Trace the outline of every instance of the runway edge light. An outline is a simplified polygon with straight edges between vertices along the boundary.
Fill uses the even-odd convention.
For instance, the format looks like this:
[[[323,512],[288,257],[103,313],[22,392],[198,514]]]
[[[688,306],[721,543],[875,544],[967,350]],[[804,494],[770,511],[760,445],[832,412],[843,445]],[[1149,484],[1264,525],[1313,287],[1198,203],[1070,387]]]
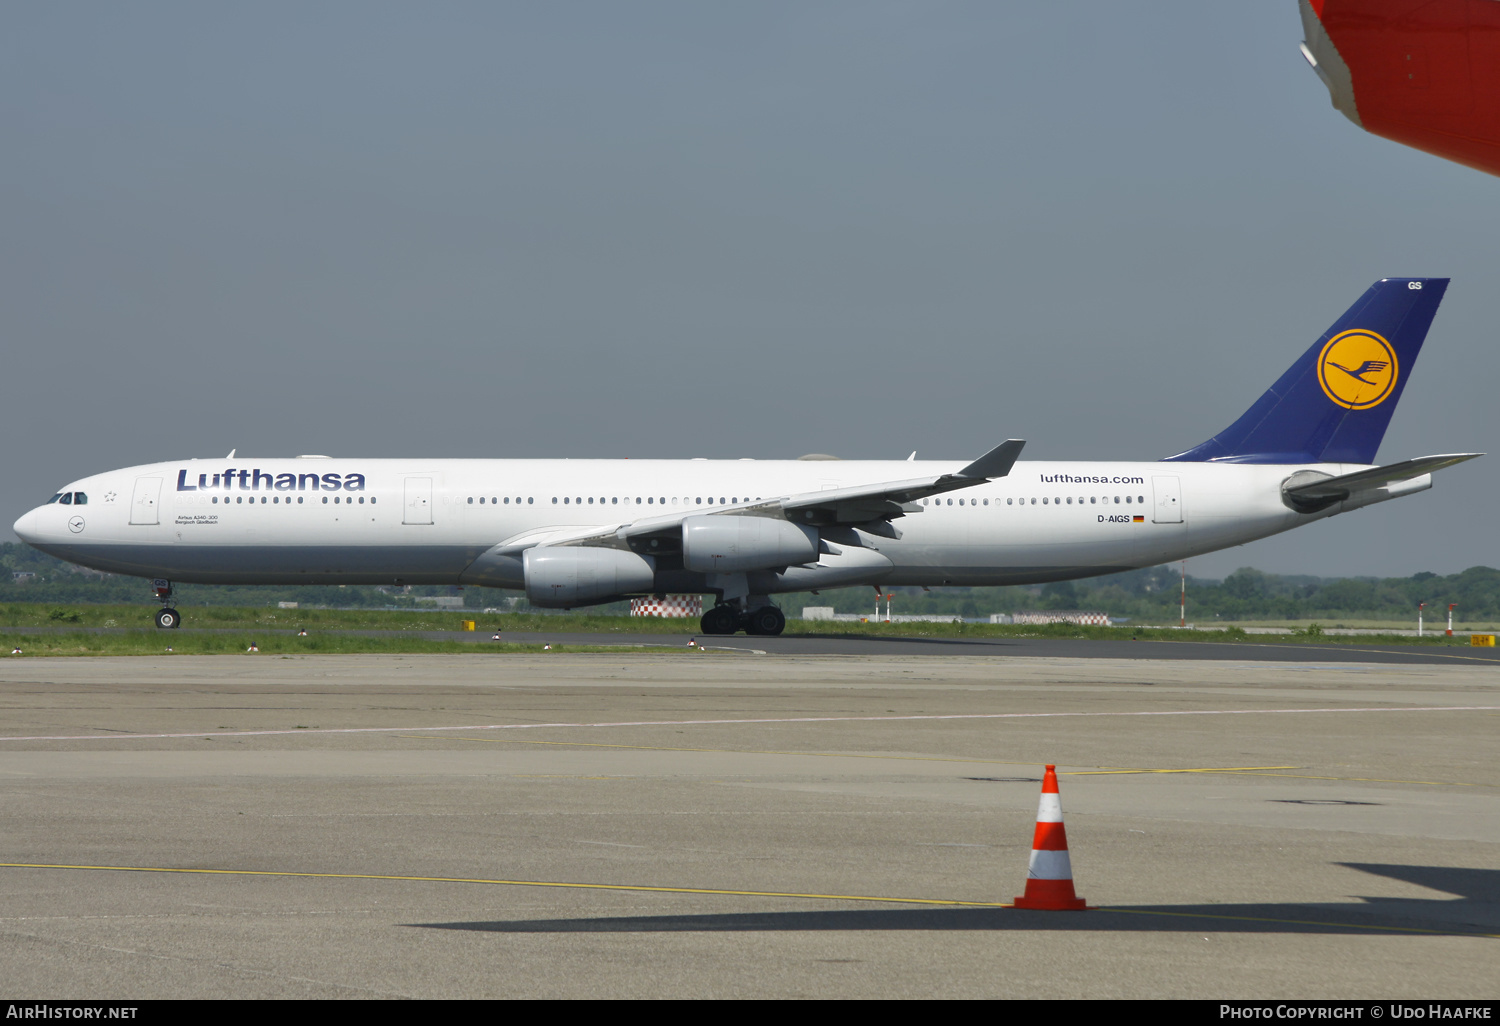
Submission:
[[[1024,896],[1014,898],[1014,908],[1040,910],[1081,910],[1087,907],[1085,901],[1075,893],[1062,813],[1055,765],[1046,765]]]

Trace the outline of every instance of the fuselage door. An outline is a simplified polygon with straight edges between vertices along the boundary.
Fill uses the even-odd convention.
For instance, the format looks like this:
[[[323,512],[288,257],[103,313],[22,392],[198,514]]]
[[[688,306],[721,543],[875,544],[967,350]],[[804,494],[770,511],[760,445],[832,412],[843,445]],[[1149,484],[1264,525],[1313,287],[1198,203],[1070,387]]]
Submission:
[[[1153,523],[1183,523],[1180,478],[1176,476],[1153,476],[1154,504]]]
[[[158,511],[162,479],[158,477],[140,477],[135,480],[130,512],[129,523],[133,525],[155,525],[159,523],[159,515]]]
[[[403,524],[411,525],[429,525],[433,523],[432,508],[433,485],[431,477],[406,477],[405,482]]]

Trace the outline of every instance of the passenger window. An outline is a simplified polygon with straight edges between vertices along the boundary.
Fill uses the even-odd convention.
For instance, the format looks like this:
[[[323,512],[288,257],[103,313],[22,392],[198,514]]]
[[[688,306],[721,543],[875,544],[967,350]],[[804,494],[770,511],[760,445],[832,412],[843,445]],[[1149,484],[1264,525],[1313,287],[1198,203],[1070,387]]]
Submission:
[[[364,497],[360,497],[358,501],[360,505],[361,504],[364,504],[365,500]],[[481,500],[481,504],[483,502],[482,498]]]
[[[1030,504],[1032,505],[1036,505],[1038,500],[1034,497],[1030,499]]]
[[[327,496],[323,496],[321,502],[322,500],[322,504],[328,504],[329,500]]]
[[[527,500],[527,504],[533,504],[534,502],[534,497],[528,497]]]
[[[594,499],[591,495],[588,499],[588,504],[594,504]]]
[[[1071,496],[1066,499],[1067,504],[1072,504],[1073,500]]]
[[[946,499],[947,505],[952,506],[954,501],[953,499],[949,498],[947,501]]]
[[[1047,497],[1043,497],[1042,500],[1042,504],[1045,505],[1049,504],[1049,500]]]
[[[511,497],[508,496],[504,497],[504,504],[510,504],[510,498]]]
[[[467,498],[467,503],[469,504],[473,504],[475,499],[471,496]]]
[[[1144,496],[1137,496],[1137,502],[1143,504],[1144,502]]]
[[[1097,497],[1090,497],[1090,504],[1097,504]]]
[[[1128,496],[1125,496],[1125,500],[1126,504],[1130,504],[1132,501],[1132,497]]]
[[[299,496],[297,499],[297,504],[303,504],[303,497]],[[374,500],[372,497],[371,501],[373,505]]]
[[[217,504],[218,502],[218,498],[219,497],[215,496],[211,500],[213,504]]]
[[[983,500],[983,505],[988,506],[990,504],[990,500],[987,498]]]
[[[1013,498],[1007,498],[1007,505],[1013,505],[1014,502]]]
[[[273,504],[279,504],[279,496],[273,496]]]
[[[652,497],[648,497],[646,501],[647,501],[647,504],[653,504],[654,500]]]

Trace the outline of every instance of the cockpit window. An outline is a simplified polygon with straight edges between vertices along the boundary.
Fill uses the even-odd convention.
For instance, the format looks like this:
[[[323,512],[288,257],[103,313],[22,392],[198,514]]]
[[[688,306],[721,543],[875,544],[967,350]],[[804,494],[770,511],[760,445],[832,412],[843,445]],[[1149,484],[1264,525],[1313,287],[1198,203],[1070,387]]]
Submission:
[[[88,500],[86,493],[80,491],[73,493],[73,504],[82,505],[87,504]]]
[[[51,504],[58,503],[63,497],[63,493],[58,493],[53,496],[46,504]]]
[[[72,505],[73,497],[72,493],[62,493],[58,501],[64,505]]]

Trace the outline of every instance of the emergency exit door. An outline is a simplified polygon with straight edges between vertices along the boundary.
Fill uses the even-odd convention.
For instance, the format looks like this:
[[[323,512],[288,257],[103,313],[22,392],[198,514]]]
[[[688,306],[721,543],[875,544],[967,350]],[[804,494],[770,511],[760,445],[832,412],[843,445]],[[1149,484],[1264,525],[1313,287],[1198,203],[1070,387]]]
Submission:
[[[403,524],[428,525],[433,524],[432,509],[432,496],[433,492],[432,479],[428,477],[407,477],[405,482]]]
[[[1176,476],[1154,476],[1153,481],[1154,502],[1153,523],[1183,523],[1180,478]]]

